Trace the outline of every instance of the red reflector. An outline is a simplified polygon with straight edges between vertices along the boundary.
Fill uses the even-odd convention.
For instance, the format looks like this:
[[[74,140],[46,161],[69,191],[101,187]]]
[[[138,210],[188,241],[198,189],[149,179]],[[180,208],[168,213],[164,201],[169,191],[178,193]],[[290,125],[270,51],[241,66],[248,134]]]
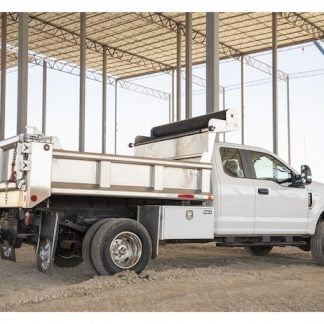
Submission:
[[[194,199],[194,194],[178,194],[178,198],[185,199]]]
[[[37,195],[32,195],[30,199],[31,199],[32,202],[36,202],[38,198]]]

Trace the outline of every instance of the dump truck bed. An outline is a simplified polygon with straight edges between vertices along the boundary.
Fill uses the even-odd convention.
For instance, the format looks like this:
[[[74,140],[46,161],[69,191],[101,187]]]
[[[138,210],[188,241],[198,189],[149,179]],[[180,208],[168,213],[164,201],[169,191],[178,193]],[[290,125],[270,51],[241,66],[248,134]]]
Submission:
[[[159,159],[155,159],[114,155],[110,155],[54,150],[52,164],[52,194],[59,194],[92,195],[127,197],[144,197],[178,199],[178,194],[187,193],[195,194],[196,199],[207,199],[210,192],[210,180],[211,164],[207,163],[195,163],[181,162]]]
[[[12,207],[31,208],[53,195],[101,196],[112,197],[171,199],[186,198],[185,194],[195,195],[190,197],[199,200],[207,200],[210,196],[210,175],[212,166],[208,163],[184,162],[167,160],[92,153],[83,153],[53,149],[53,144],[50,138],[42,137],[37,138],[26,135],[16,137],[0,143],[1,152],[0,157],[0,208]]]

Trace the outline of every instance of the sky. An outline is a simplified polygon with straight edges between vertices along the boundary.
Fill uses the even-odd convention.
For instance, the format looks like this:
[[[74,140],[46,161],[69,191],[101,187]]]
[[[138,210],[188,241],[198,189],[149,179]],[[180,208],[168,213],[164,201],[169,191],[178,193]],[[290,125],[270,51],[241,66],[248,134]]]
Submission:
[[[314,180],[324,182],[323,130],[324,110],[324,75],[290,80],[291,138],[292,167],[300,171],[300,165],[307,163],[312,168]],[[78,150],[79,77],[48,69],[47,124],[47,135],[59,137],[64,149]],[[149,135],[152,126],[168,123],[169,115],[169,102],[119,88],[118,96],[117,154],[133,155],[133,150],[128,147],[129,143],[133,142],[136,135]],[[262,147],[272,151],[272,84],[266,84],[245,88],[245,144]],[[311,43],[310,43],[280,50],[278,54],[278,68],[287,73],[293,73],[318,69],[324,69],[324,55]],[[93,152],[101,152],[101,83],[87,79],[86,84],[86,151]],[[29,65],[28,110],[28,125],[41,128],[42,82],[42,67]],[[279,127],[279,156],[287,161],[287,109],[286,82],[280,81],[278,85]],[[10,72],[7,77],[7,114],[6,137],[14,135],[16,130],[17,88],[17,72]],[[233,59],[220,62],[220,84],[224,86],[240,83],[240,63]],[[129,81],[171,93],[171,77],[167,74],[157,74]],[[108,85],[108,97],[107,102],[108,152],[113,154],[114,132],[114,111],[115,107],[114,88]],[[193,117],[205,113],[205,90],[193,84]],[[240,114],[240,90],[226,92],[226,108],[236,109]],[[246,82],[270,77],[269,75],[245,65],[244,69]],[[227,142],[241,143],[240,130],[227,135]],[[271,64],[271,51],[254,55],[257,59]],[[205,65],[193,67],[193,74],[205,78]],[[185,102],[183,93],[182,104],[183,116]],[[183,79],[183,92],[186,85]],[[219,103],[222,109],[222,96]]]

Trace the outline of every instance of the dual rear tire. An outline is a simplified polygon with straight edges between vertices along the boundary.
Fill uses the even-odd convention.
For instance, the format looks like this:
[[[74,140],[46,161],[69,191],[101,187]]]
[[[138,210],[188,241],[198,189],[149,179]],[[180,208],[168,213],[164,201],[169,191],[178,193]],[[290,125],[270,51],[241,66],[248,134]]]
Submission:
[[[140,273],[145,269],[151,258],[152,252],[152,245],[150,236],[144,226],[134,220],[119,218],[103,219],[92,225],[85,235],[82,246],[82,251],[83,259],[85,263],[87,271],[90,275],[111,275],[123,271],[128,270]]]

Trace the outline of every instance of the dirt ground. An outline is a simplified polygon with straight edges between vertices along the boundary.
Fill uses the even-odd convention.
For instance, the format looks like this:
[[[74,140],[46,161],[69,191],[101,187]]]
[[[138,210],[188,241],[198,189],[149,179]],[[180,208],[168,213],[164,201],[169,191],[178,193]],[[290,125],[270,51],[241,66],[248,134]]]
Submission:
[[[33,248],[27,246],[17,250],[17,263],[0,260],[0,311],[324,311],[324,268],[316,265],[309,254],[296,248],[275,248],[268,257],[252,257],[243,249],[217,248],[212,244],[185,244],[162,246],[157,260],[153,260],[147,270],[139,275],[128,272],[109,277],[101,277],[89,278],[85,273],[83,265],[70,269],[56,268],[54,275],[50,277],[38,272],[36,268]]]

